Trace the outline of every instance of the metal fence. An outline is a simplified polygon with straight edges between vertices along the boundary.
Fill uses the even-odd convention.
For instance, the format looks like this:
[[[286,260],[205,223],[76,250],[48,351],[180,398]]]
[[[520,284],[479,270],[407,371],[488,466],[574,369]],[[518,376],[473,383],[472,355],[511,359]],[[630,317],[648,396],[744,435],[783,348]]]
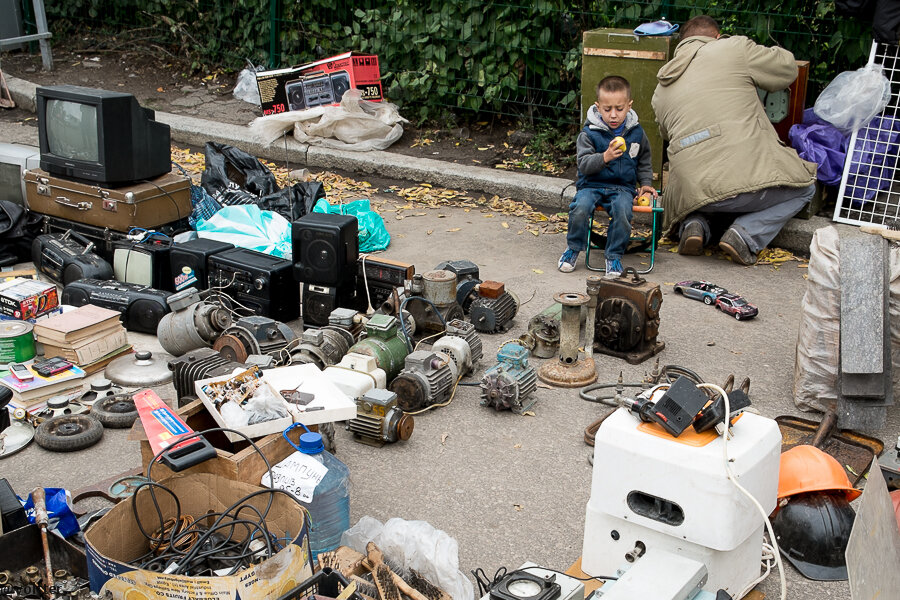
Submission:
[[[603,27],[633,28],[640,23],[663,18],[678,23],[698,14],[709,14],[721,22],[723,33],[748,36],[761,43],[782,45],[810,63],[810,99],[840,71],[859,67],[865,60],[871,41],[869,25],[836,15],[831,0],[655,0],[633,1],[593,0],[536,0],[532,2],[476,0],[210,0],[46,0],[51,26],[58,35],[72,34],[75,40],[94,34],[116,34],[120,40],[130,39],[161,45],[189,59],[192,69],[240,69],[247,59],[273,68],[302,63],[352,49],[379,54],[385,92],[415,118],[438,118],[453,113],[494,113],[536,121],[576,123],[580,85],[581,38],[583,31]]]

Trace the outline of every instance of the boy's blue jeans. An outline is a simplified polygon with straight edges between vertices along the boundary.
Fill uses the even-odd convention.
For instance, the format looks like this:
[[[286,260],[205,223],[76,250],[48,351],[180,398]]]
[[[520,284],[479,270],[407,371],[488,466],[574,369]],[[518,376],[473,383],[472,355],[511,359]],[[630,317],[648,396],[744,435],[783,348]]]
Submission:
[[[593,212],[597,206],[602,206],[610,217],[605,254],[607,260],[621,260],[626,249],[631,235],[632,208],[635,192],[622,187],[609,186],[601,188],[585,188],[578,190],[569,208],[567,243],[569,249],[580,252],[586,249],[588,241],[590,219]]]

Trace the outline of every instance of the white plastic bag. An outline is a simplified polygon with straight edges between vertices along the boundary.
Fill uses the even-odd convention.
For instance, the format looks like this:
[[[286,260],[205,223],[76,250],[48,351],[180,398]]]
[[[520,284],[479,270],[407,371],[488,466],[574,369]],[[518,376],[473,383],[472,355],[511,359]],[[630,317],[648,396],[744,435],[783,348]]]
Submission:
[[[341,544],[365,554],[367,542],[374,541],[389,563],[401,564],[408,569],[414,569],[427,579],[445,591],[455,600],[474,600],[474,589],[470,580],[459,570],[458,559],[458,543],[444,531],[436,529],[425,521],[408,521],[398,518],[392,518],[383,525],[376,519],[365,515],[358,523],[342,534]]]
[[[257,118],[249,125],[251,131],[270,143],[281,137],[284,132],[293,128],[295,138],[301,143],[354,151],[385,150],[403,135],[402,123],[409,122],[400,116],[397,106],[388,102],[372,102],[361,99],[361,90],[351,89],[344,93],[339,106],[321,106],[303,110],[280,113]]]
[[[235,98],[260,106],[261,102],[257,84],[256,71],[249,68],[245,68],[239,73],[233,93]]]
[[[816,100],[814,107],[815,114],[833,125],[844,133],[849,134],[866,124],[882,111],[890,99],[891,93],[890,81],[884,76],[880,65],[871,64],[854,71],[846,71],[839,74],[823,91]]]

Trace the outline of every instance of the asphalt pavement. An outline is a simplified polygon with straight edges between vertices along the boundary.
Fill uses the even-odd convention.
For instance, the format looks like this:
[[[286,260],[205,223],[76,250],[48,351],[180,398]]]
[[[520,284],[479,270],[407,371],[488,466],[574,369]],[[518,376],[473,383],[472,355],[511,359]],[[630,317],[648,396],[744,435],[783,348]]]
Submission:
[[[585,427],[611,409],[579,399],[578,390],[539,386],[533,416],[518,416],[481,407],[478,387],[459,387],[452,404],[415,417],[415,428],[410,440],[378,449],[355,443],[344,429],[337,429],[337,456],[351,468],[351,521],[368,514],[383,521],[393,517],[426,521],[458,540],[460,569],[467,574],[478,567],[491,574],[500,566],[514,568],[527,561],[561,570],[571,565],[582,553],[585,510],[591,487],[590,449],[582,440]],[[729,375],[750,378],[752,403],[763,416],[802,415],[791,401],[795,350],[805,270],[796,261],[774,266],[739,267],[720,256],[683,257],[662,248],[648,280],[659,284],[663,293],[659,339],[666,343],[659,362],[693,368],[707,381],[722,384]],[[383,257],[414,263],[420,273],[445,260],[468,259],[479,265],[482,279],[500,280],[523,302],[509,333],[483,336],[484,355],[474,380],[490,365],[501,343],[524,332],[530,318],[551,304],[557,292],[584,292],[588,273],[580,259],[575,273],[560,274],[555,265],[566,244],[562,234],[534,236],[524,230],[524,220],[479,209],[423,208],[420,216],[398,219],[384,214],[392,242]],[[0,471],[21,495],[37,485],[77,489],[141,465],[138,444],[123,430],[108,430],[97,446],[72,454],[53,454],[34,445],[0,462]],[[739,322],[700,302],[674,295],[672,284],[685,279],[707,279],[740,294],[760,307],[757,319]],[[846,582],[809,582],[786,564],[790,599],[804,600],[850,597]],[[652,367],[652,360],[636,366],[605,355],[596,356],[599,381],[637,381]],[[0,122],[0,140],[36,144],[35,128]],[[892,409],[886,429],[868,433],[893,441],[900,430],[898,411]],[[368,172],[366,155],[346,156],[340,167],[353,173],[358,162],[361,175]],[[136,349],[159,350],[158,342],[151,336],[131,334]],[[515,199],[534,182],[526,176],[504,194]],[[759,587],[770,599],[779,593],[775,574]],[[629,255],[624,262],[637,267],[648,261],[647,256]],[[545,361],[532,358],[532,364],[539,368]]]

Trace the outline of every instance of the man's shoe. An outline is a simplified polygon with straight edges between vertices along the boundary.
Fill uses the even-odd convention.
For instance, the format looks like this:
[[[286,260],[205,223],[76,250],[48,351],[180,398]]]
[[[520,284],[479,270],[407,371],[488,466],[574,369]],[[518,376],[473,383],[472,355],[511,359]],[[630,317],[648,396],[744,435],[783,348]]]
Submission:
[[[622,264],[619,259],[606,259],[606,269],[605,278],[615,278],[620,276],[623,270]]]
[[[743,265],[748,266],[756,264],[757,260],[757,255],[750,251],[749,247],[737,231],[733,228],[729,228],[722,236],[719,243],[719,247],[728,255],[731,257],[733,262]]]
[[[567,273],[574,271],[579,252],[569,249],[567,249],[562,255],[558,263],[558,270],[562,272]]]
[[[695,220],[686,224],[681,236],[678,247],[678,251],[679,255],[697,256],[701,254],[703,250],[703,228],[701,224]]]

